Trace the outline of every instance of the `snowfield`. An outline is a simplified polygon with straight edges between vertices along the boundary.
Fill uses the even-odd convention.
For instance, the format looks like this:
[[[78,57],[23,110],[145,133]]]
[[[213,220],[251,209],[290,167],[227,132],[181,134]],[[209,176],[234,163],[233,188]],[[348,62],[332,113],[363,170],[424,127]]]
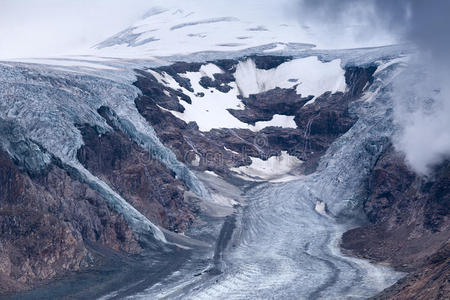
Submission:
[[[198,0],[173,4],[169,1],[158,7],[151,9],[143,18],[121,32],[99,43],[89,51],[93,56],[97,54],[111,56],[142,58],[158,56],[181,55],[208,50],[213,51],[219,51],[240,50],[265,44],[278,43],[271,51],[283,50],[283,43],[294,42],[306,42],[311,39],[306,30],[294,19],[286,21],[285,14],[277,9],[280,5],[270,4],[275,8],[271,11],[267,9],[268,4],[248,3],[240,3],[240,10],[231,4]]]
[[[215,128],[240,128],[259,131],[267,127],[297,128],[294,120],[295,116],[274,115],[272,120],[258,122],[254,125],[247,124],[239,120],[229,113],[228,109],[242,110],[246,108],[239,96],[247,98],[252,94],[257,94],[277,88],[295,88],[297,93],[303,97],[311,95],[315,97],[308,103],[312,103],[315,98],[328,91],[335,92],[344,92],[346,88],[345,77],[345,72],[341,66],[341,61],[337,59],[324,63],[314,56],[301,58],[286,62],[275,68],[267,70],[258,69],[253,59],[248,59],[239,63],[234,74],[236,80],[228,85],[232,88],[229,92],[225,93],[213,88],[205,88],[200,85],[201,78],[205,76],[214,79],[214,74],[224,73],[219,67],[211,63],[202,66],[199,72],[188,72],[179,75],[189,80],[194,91],[192,92],[183,87],[171,76],[165,72],[159,73],[153,70],[148,70],[161,84],[172,89],[181,91],[192,99],[192,104],[180,101],[186,111],[180,112],[163,109],[186,122],[196,122],[201,131],[208,131]]]
[[[170,88],[181,91],[192,99],[192,105],[180,100],[180,102],[185,109],[183,113],[162,108],[163,110],[171,112],[175,116],[186,122],[196,122],[201,131],[209,131],[215,128],[238,128],[249,129],[253,131],[258,131],[270,126],[289,128],[296,128],[296,124],[294,121],[295,116],[274,115],[272,120],[257,122],[254,126],[242,122],[229,113],[228,109],[236,109],[241,110],[246,108],[239,98],[239,90],[235,83],[228,84],[233,88],[229,92],[225,93],[213,88],[204,88],[199,83],[203,76],[213,77],[214,72],[218,73],[222,72],[218,67],[212,64],[209,64],[202,67],[199,72],[189,72],[180,75],[190,80],[192,87],[194,91],[192,92],[183,87],[171,76],[165,72],[161,73],[151,70],[148,71],[162,84]]]
[[[326,63],[319,61],[317,57],[307,57],[286,62],[274,69],[266,70],[257,69],[256,65],[252,59],[248,59],[244,62],[240,62],[235,73],[236,83],[243,97],[247,97],[251,94],[261,93],[278,87],[283,88],[289,88],[296,87],[297,93],[305,97],[312,95],[317,97],[328,91],[335,92],[339,91],[344,92],[346,88],[345,77],[345,72],[341,67],[341,61],[338,59]]]

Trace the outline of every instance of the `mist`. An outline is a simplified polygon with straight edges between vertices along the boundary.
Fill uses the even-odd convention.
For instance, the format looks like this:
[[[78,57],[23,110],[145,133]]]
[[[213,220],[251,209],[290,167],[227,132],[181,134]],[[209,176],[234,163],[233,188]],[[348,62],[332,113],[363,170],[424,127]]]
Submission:
[[[419,174],[428,175],[434,166],[450,157],[450,36],[448,32],[450,28],[450,1],[444,0],[427,1],[405,0],[303,0],[298,3],[297,11],[300,17],[301,22],[308,22],[313,26],[322,27],[332,35],[336,35],[350,27],[353,28],[353,40],[368,40],[375,36],[392,36],[397,43],[408,43],[414,45],[417,50],[412,56],[406,68],[396,79],[393,84],[394,120],[399,129],[393,139],[395,148],[404,153],[408,164]]]

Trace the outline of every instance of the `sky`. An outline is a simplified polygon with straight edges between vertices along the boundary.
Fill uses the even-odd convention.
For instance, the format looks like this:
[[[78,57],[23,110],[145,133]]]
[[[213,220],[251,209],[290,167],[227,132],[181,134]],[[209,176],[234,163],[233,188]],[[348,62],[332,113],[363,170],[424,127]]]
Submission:
[[[110,0],[0,0],[0,58],[39,57],[45,57],[74,52],[81,48],[88,47],[126,27],[144,14],[151,1],[139,0],[128,0],[124,1]]]

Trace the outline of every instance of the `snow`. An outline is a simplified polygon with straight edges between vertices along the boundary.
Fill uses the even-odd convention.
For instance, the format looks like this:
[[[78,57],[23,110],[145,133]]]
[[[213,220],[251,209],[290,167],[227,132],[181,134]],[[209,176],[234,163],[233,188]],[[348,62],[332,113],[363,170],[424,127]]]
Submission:
[[[239,9],[227,1],[217,2],[219,1],[190,0],[192,1],[166,1],[156,14],[151,14],[129,26],[128,28],[97,44],[95,48],[86,52],[90,54],[99,54],[105,56],[136,58],[189,54],[207,50],[211,51],[238,50],[274,43],[280,43],[299,42],[310,43],[312,39],[307,32],[294,17],[287,21],[285,14],[280,9],[280,3],[268,3],[262,5],[239,2]]]
[[[206,89],[199,84],[200,80],[205,74],[211,75],[222,71],[213,64],[207,64],[202,67],[199,72],[188,72],[179,75],[190,80],[193,92],[181,87],[177,81],[171,76],[165,72],[159,73],[152,70],[147,70],[162,84],[176,90],[180,90],[192,99],[192,105],[180,100],[181,105],[186,109],[183,113],[164,109],[185,122],[196,122],[201,131],[209,131],[215,128],[237,128],[248,129],[256,132],[270,126],[289,128],[297,128],[296,123],[294,121],[295,116],[274,115],[271,121],[256,122],[255,126],[242,122],[229,113],[228,109],[236,109],[240,110],[244,108],[244,105],[238,97],[238,90],[235,83],[228,84],[233,88],[228,93],[224,93],[213,88]],[[203,92],[204,96],[198,94]]]
[[[228,207],[233,207],[233,206],[238,204],[238,202],[228,197],[224,196],[220,194],[211,194],[212,202],[213,202],[218,205]]]
[[[262,121],[256,122],[254,128],[251,128],[255,131],[258,131],[264,129],[265,127],[269,127],[274,126],[272,127],[293,128],[297,128],[297,126],[294,120],[296,116],[290,116],[275,114],[271,120],[267,121]]]
[[[192,166],[197,167],[200,165],[201,158],[200,157],[198,154],[195,154],[194,160],[191,163]]]
[[[201,131],[208,131],[214,128],[247,128],[251,126],[240,121],[230,114],[226,109],[242,109],[244,106],[241,100],[237,98],[236,87],[232,84],[233,89],[227,93],[223,93],[215,89],[210,88],[206,89],[199,84],[201,77],[203,76],[201,72],[189,72],[185,74],[179,74],[182,76],[189,79],[194,92],[191,92],[179,85],[173,77],[165,73],[159,74],[153,71],[150,71],[161,83],[175,90],[180,90],[192,99],[192,105],[180,100],[180,102],[186,110],[182,113],[174,111],[170,111],[172,114],[188,123],[195,120]],[[198,96],[198,93],[204,93],[203,97]]]
[[[317,199],[315,206],[315,211],[322,215],[326,215],[326,203],[322,201],[318,200]]]
[[[28,59],[24,59],[10,60],[13,61],[17,61],[35,64],[39,64],[55,66],[72,67],[76,67],[96,69],[111,70],[117,70],[116,68],[103,64],[93,61],[89,61],[72,59],[63,59],[57,58],[53,59],[33,58]]]
[[[214,79],[214,74],[222,74],[223,72],[219,67],[214,64],[210,63],[209,64],[203,65],[202,65],[200,69],[200,73],[204,76],[206,76],[212,79]]]
[[[297,94],[301,94],[304,97],[311,95],[317,97],[328,91],[335,92],[339,91],[344,92],[346,88],[345,77],[345,71],[341,66],[341,61],[338,59],[328,62],[321,62],[317,57],[311,56],[312,57],[301,58],[286,62],[274,69],[266,70],[258,69],[253,59],[248,59],[239,63],[236,70],[235,76],[237,85],[242,96],[247,97],[251,94],[255,94],[267,91],[277,87],[284,88],[291,88],[296,87]]]
[[[284,43],[277,43],[275,47],[271,49],[264,50],[265,53],[269,53],[281,51],[286,49],[287,45]]]
[[[285,151],[282,151],[280,156],[273,156],[266,160],[263,160],[259,158],[251,157],[252,163],[248,166],[244,166],[236,168],[231,168],[230,170],[236,173],[238,177],[246,180],[255,181],[270,181],[274,182],[287,181],[298,177],[291,175],[292,171],[303,163],[302,161],[295,157],[290,155]]]
[[[204,173],[215,177],[221,177],[215,173],[215,172],[207,170],[208,171],[204,171]]]
[[[239,155],[239,153],[228,148],[224,146],[224,150],[228,151],[236,155]]]

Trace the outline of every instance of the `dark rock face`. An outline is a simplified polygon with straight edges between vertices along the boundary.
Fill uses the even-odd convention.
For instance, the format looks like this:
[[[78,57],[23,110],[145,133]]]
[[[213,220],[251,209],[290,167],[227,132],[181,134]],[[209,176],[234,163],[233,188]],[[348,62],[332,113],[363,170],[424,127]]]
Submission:
[[[296,115],[307,102],[314,97],[303,98],[297,94],[295,89],[286,89],[276,88],[274,89],[260,94],[252,95],[242,100],[245,105],[245,110],[234,110],[230,109],[229,112],[238,119],[243,122],[253,125],[259,121],[270,121],[275,114],[290,115]]]
[[[50,279],[69,271],[79,270],[88,267],[94,263],[96,259],[89,250],[88,243],[97,243],[118,251],[136,253],[140,251],[140,247],[134,235],[121,216],[111,211],[100,196],[86,185],[75,180],[64,170],[52,163],[43,174],[31,176],[15,164],[11,160],[4,152],[0,150],[0,290],[3,292],[27,289],[44,280]]]
[[[441,257],[442,253],[448,253],[448,241],[450,237],[450,223],[449,219],[450,197],[450,162],[447,161],[436,168],[434,174],[428,179],[421,178],[407,168],[404,162],[404,157],[390,146],[378,161],[372,173],[368,186],[368,197],[364,205],[364,211],[371,223],[366,226],[354,229],[344,234],[342,243],[342,247],[362,257],[377,261],[386,262],[401,270],[415,272],[403,280],[391,289],[392,294],[385,293],[383,297],[391,297],[405,299],[427,282],[428,288],[436,288],[435,292],[442,289],[441,285],[446,279],[448,288],[449,267],[448,256],[437,264],[433,257]],[[437,296],[426,299],[441,299]],[[422,294],[422,299],[428,294]]]
[[[121,132],[117,131],[111,132],[101,135],[93,128],[87,125],[78,126],[84,138],[84,146],[78,150],[78,158],[81,163],[96,176],[103,180],[139,211],[152,221],[168,229],[179,232],[184,231],[192,222],[198,207],[188,199],[184,200],[184,193],[187,189],[183,182],[175,178],[175,174],[155,159],[151,157],[150,153],[142,149]]]
[[[292,57],[286,56],[269,56],[253,55],[253,56],[248,57],[253,59],[257,68],[267,70],[275,68],[284,63],[292,60]]]
[[[275,114],[293,115],[298,128],[268,127],[256,133],[246,129],[216,129],[206,132],[200,132],[195,122],[188,124],[158,107],[162,102],[152,90],[165,89],[152,75],[146,72],[140,72],[135,85],[144,93],[135,100],[138,110],[155,130],[160,140],[176,154],[178,159],[200,170],[210,170],[223,175],[229,174],[229,168],[251,164],[250,156],[265,159],[277,155],[284,151],[306,162],[302,165],[306,174],[314,171],[320,158],[334,140],[347,131],[356,121],[356,117],[349,113],[349,104],[360,97],[364,87],[372,82],[372,76],[377,67],[370,66],[366,68],[354,67],[346,69],[345,79],[349,88],[347,93],[326,93],[318,97],[314,103],[305,105],[312,97],[303,98],[295,93],[295,89],[284,89],[278,88],[243,99],[245,110],[228,110],[232,115],[243,122],[254,125],[258,121],[271,120]],[[227,89],[229,83],[234,81],[234,72],[239,61],[235,60],[223,60],[212,62],[222,69],[223,74],[214,74],[214,80],[203,77],[200,83],[206,88]],[[186,86],[186,77],[179,81],[177,73],[200,70],[201,65],[195,64],[177,63],[172,66],[156,69],[156,72],[167,72],[182,86]],[[273,68],[292,58],[286,57],[259,56],[253,58],[260,68]],[[198,167],[194,162],[196,157],[201,158]]]
[[[450,243],[448,242],[435,253],[426,259],[422,267],[407,276],[394,285],[373,298],[382,300],[387,299],[397,299],[401,300],[418,299],[424,300],[435,299],[447,299],[450,292]]]

